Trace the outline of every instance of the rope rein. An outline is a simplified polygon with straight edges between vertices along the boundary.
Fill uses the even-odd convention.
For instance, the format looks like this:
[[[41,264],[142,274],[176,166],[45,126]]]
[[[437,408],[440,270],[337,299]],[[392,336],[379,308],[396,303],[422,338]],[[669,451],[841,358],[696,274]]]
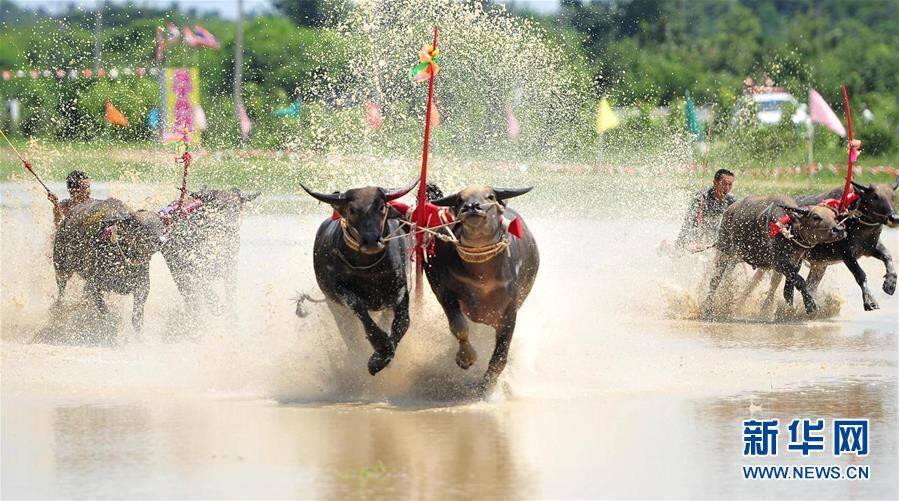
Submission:
[[[443,213],[439,213],[442,224],[429,227],[420,226],[416,223],[401,218],[397,219],[399,226],[380,239],[384,243],[397,239],[415,237],[421,234],[426,234],[447,243],[453,244],[460,258],[467,263],[485,263],[508,249],[510,243],[506,232],[497,243],[484,246],[475,247],[463,245],[450,229],[460,223],[460,220],[447,221]],[[359,252],[361,246],[356,239],[351,236],[349,224],[346,219],[341,217],[340,222],[343,233],[343,240],[352,251]],[[379,264],[386,252],[384,252],[381,258],[373,264],[362,267],[351,265],[342,254],[338,252],[340,259],[348,266],[355,269],[367,269]],[[495,201],[479,204],[480,207],[496,205],[502,205]],[[386,213],[382,223],[382,234],[386,221]],[[397,232],[405,228],[408,232]]]

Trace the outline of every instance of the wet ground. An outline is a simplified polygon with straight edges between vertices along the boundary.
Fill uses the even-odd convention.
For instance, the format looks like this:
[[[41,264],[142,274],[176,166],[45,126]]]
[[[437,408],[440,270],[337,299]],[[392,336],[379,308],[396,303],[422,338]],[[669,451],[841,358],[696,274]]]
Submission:
[[[673,262],[656,254],[658,242],[675,234],[674,224],[639,220],[558,219],[522,210],[540,245],[541,269],[534,290],[520,313],[510,361],[500,389],[485,402],[466,398],[464,388],[482,373],[493,343],[488,328],[473,333],[480,361],[466,373],[453,364],[455,345],[434,300],[413,311],[413,324],[390,367],[374,378],[366,375],[364,359],[347,354],[324,307],[312,306],[309,318],[297,319],[290,299],[302,291],[320,297],[312,279],[311,240],[326,209],[301,215],[250,213],[243,220],[239,300],[236,313],[187,326],[184,306],[159,255],[152,260],[152,285],[145,336],[137,340],[130,328],[130,297],[109,300],[118,343],[112,347],[75,343],[29,344],[35,333],[91,316],[77,285],[70,287],[62,312],[50,313],[55,291],[49,254],[51,211],[29,184],[2,184],[2,368],[2,494],[4,498],[266,497],[331,498],[359,497],[466,498],[728,497],[751,498],[897,498],[897,299],[881,292],[882,263],[862,260],[881,310],[864,313],[859,291],[847,270],[837,267],[828,272],[821,293],[839,299],[825,317],[777,322],[751,312],[756,298],[737,298],[747,311],[737,318],[708,323],[691,320],[696,297],[702,295],[702,256]],[[831,448],[806,458],[786,449],[787,423],[794,418],[869,418],[870,455],[834,457]],[[744,464],[870,465],[870,480],[743,480],[740,468]],[[781,420],[779,455],[753,461],[743,457],[742,421],[752,418]],[[99,185],[94,196],[116,195],[138,206],[161,206],[157,187]],[[884,240],[899,255],[899,231],[887,230]]]

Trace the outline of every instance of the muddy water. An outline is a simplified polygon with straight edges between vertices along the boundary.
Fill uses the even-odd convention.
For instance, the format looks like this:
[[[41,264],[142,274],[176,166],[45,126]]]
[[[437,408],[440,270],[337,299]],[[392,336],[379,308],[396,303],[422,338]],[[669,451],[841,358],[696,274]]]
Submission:
[[[38,193],[20,185],[2,185],[2,497],[209,497],[346,498],[352,496],[436,498],[730,497],[895,498],[897,494],[897,299],[880,292],[881,263],[863,260],[882,310],[862,312],[860,295],[848,271],[835,267],[825,279],[821,292],[837,299],[826,316],[777,323],[747,310],[732,320],[708,323],[690,320],[703,285],[702,256],[673,262],[656,254],[657,243],[677,230],[672,225],[638,221],[528,219],[541,247],[542,268],[531,296],[520,314],[510,361],[499,390],[486,401],[472,401],[465,390],[483,371],[493,343],[488,329],[474,330],[479,362],[467,372],[453,364],[455,345],[436,304],[427,296],[390,367],[374,378],[366,374],[363,356],[348,355],[325,308],[312,306],[309,318],[297,319],[290,299],[302,291],[318,296],[311,270],[311,238],[325,210],[299,215],[248,214],[243,221],[239,300],[236,314],[188,325],[184,308],[161,258],[154,257],[145,333],[139,340],[130,330],[130,297],[109,300],[118,343],[111,347],[78,343],[28,344],[35,335],[53,328],[68,333],[94,330],[89,308],[80,303],[80,284],[71,284],[61,313],[49,314],[55,291],[49,254],[50,216]],[[831,456],[831,449],[807,459],[786,449],[786,423],[795,417],[871,419],[871,453],[865,458]],[[870,464],[871,480],[743,481],[741,464]],[[749,462],[742,457],[742,421],[751,417],[781,419],[779,457]],[[155,187],[109,185],[95,188],[97,196],[115,195],[141,206],[161,206]],[[899,233],[885,233],[890,250],[899,254]],[[751,311],[754,299],[737,298]]]

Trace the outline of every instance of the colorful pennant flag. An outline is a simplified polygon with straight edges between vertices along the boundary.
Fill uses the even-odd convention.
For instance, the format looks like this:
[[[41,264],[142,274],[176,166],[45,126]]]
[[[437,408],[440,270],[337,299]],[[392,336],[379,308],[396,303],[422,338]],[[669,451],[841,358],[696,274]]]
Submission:
[[[686,126],[688,132],[693,136],[694,140],[702,140],[702,130],[699,123],[694,104],[690,96],[689,90],[686,94],[685,112]]]
[[[437,128],[441,126],[442,120],[441,115],[439,109],[439,103],[436,97],[433,100],[430,119],[430,124],[432,128]]]
[[[825,126],[842,137],[846,136],[846,131],[842,123],[839,118],[829,106],[821,95],[813,89],[809,89],[809,117],[812,122],[821,124]]]
[[[166,30],[166,43],[176,43],[180,39],[181,35],[180,31],[176,25],[172,23],[168,23]]]
[[[600,101],[597,107],[596,128],[597,134],[601,134],[608,130],[616,127],[620,124],[618,117],[613,112],[607,100],[604,96]]]
[[[515,139],[519,136],[520,132],[520,125],[512,110],[512,106],[508,106],[506,110],[507,130],[507,134],[510,139]]]
[[[432,75],[435,76],[439,73],[439,49],[435,49],[431,46],[423,45],[419,53],[420,62],[413,67],[408,73],[410,80],[420,82],[429,80]]]
[[[185,26],[183,30],[183,44],[189,47],[194,48],[200,45],[200,43],[197,37],[194,33],[190,28]]]
[[[105,107],[105,116],[107,121],[115,125],[124,126],[128,126],[129,122],[127,118],[107,99]]]
[[[157,129],[161,126],[158,108],[154,106],[151,110],[148,119],[148,127],[151,129]]]
[[[184,132],[165,131],[163,134],[163,143],[169,144],[170,143],[184,142],[185,143],[190,143],[188,134]]]
[[[383,120],[380,108],[377,104],[369,100],[365,105],[365,118],[366,122],[372,129],[377,130],[383,125]]]
[[[214,49],[220,49],[220,45],[216,38],[207,30],[199,25],[194,25],[194,35],[196,40],[198,44],[204,46]]]
[[[300,116],[302,108],[302,104],[299,98],[294,102],[287,106],[274,111],[273,114],[274,116],[282,118],[287,117],[296,117]]]
[[[207,121],[205,113],[203,109],[198,102],[192,106],[193,124],[198,130],[203,131],[207,130]]]
[[[247,141],[251,130],[253,125],[246,111],[245,107],[242,104],[238,106],[238,111],[239,125],[243,141]]]

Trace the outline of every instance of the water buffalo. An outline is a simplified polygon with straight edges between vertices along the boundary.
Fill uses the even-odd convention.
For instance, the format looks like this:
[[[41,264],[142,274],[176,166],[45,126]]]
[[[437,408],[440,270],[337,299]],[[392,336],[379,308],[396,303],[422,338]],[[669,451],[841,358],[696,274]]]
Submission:
[[[389,235],[396,235],[400,224],[395,220],[402,215],[387,203],[399,198],[414,188],[418,181],[404,188],[389,190],[378,187],[367,187],[329,194],[317,193],[303,186],[304,190],[313,197],[332,206],[337,216],[324,220],[316,233],[313,250],[313,261],[316,278],[348,347],[354,346],[351,329],[342,323],[340,305],[350,308],[363,325],[367,338],[374,350],[368,362],[368,371],[372,376],[387,366],[394,356],[396,347],[409,327],[409,295],[407,283],[407,267],[408,245],[405,238],[384,239]],[[369,312],[392,309],[394,314],[390,336],[372,320]]]
[[[469,328],[465,318],[494,327],[496,335],[495,347],[486,372],[478,387],[483,394],[491,390],[505,367],[518,311],[532,288],[539,266],[539,253],[533,236],[514,211],[506,207],[506,200],[527,193],[532,188],[512,189],[471,186],[455,194],[433,201],[434,205],[450,208],[453,218],[460,222],[453,230],[456,242],[437,241],[433,256],[426,262],[425,269],[429,283],[447,317],[451,333],[458,339],[459,347],[455,359],[458,366],[467,370],[476,360],[476,354],[469,340]],[[520,225],[519,237],[511,236],[504,221],[517,220]]]
[[[163,213],[171,213],[170,235],[161,250],[176,285],[190,310],[195,312],[202,305],[218,314],[225,306],[228,311],[233,311],[236,288],[240,239],[241,211],[244,204],[258,197],[259,193],[245,194],[236,188],[218,190],[204,189],[190,193],[192,199],[184,205],[192,210],[177,211],[177,202],[173,202]],[[215,285],[220,280],[224,283],[225,303],[223,307],[215,291]]]
[[[737,262],[746,262],[755,268],[773,269],[785,277],[784,297],[787,303],[792,305],[794,285],[801,292],[807,313],[812,313],[818,309],[803,278],[799,274],[801,260],[814,246],[839,240],[846,237],[845,226],[837,221],[836,212],[827,206],[799,207],[792,198],[785,196],[749,196],[733,204],[725,211],[716,244],[717,252],[713,275],[704,309],[704,316],[709,316],[715,292],[724,276],[731,271]]]
[[[892,184],[863,185],[852,181],[853,186],[859,197],[849,204],[850,216],[845,221],[847,237],[839,241],[816,246],[809,251],[805,258],[812,265],[806,280],[810,289],[815,292],[829,265],[842,261],[851,272],[862,291],[864,309],[870,311],[880,307],[868,288],[865,274],[858,262],[858,258],[865,256],[875,257],[884,263],[886,269],[883,291],[892,296],[896,288],[897,275],[890,253],[880,239],[883,225],[894,227],[899,225],[899,217],[893,209],[892,201],[896,190],[899,186],[899,180]],[[841,187],[826,194],[799,198],[798,203],[811,204],[819,203],[826,199],[839,199],[844,191]]]
[[[86,281],[85,289],[102,314],[108,311],[102,294],[107,291],[134,295],[132,321],[135,331],[139,333],[142,327],[144,306],[149,292],[149,263],[153,254],[158,251],[164,239],[164,226],[162,220],[154,213],[146,211],[133,211],[118,199],[88,201],[73,207],[60,224],[54,239],[53,256],[59,295],[57,299],[57,305],[61,302],[67,282],[75,272]]]

